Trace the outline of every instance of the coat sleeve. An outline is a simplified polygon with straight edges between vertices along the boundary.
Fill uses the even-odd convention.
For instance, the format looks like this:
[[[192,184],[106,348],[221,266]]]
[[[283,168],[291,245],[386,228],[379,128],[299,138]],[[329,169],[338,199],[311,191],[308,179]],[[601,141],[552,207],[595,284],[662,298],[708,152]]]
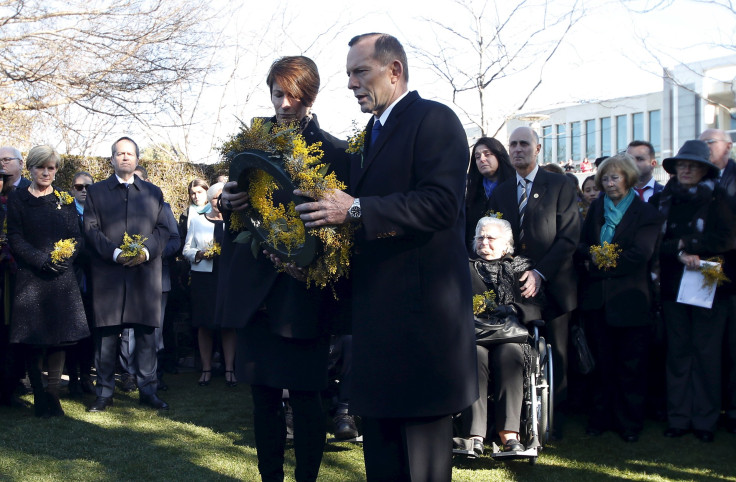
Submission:
[[[169,233],[169,238],[161,256],[165,258],[174,255],[179,249],[181,245],[181,239],[179,233],[177,224],[170,206],[167,202],[163,210],[167,222],[167,226]]]
[[[153,187],[152,192],[150,192],[151,202],[156,203],[157,217],[155,224],[150,235],[144,236],[148,238],[143,244],[149,250],[149,259],[153,259],[157,257],[161,257],[164,250],[171,236],[169,229],[169,224],[162,193],[157,187],[150,185],[149,187]]]
[[[88,188],[83,217],[84,219],[84,232],[88,247],[96,252],[104,261],[113,262],[113,255],[118,246],[111,241],[103,232],[100,225],[99,213],[96,207],[97,202],[104,203],[104,189],[106,189],[102,183],[98,186],[94,185]]]
[[[7,232],[8,242],[12,252],[16,259],[36,268],[40,269],[51,254],[37,249],[25,240],[25,227],[23,223],[23,204],[17,192],[11,192],[8,199],[7,226]]]
[[[198,252],[198,248],[197,243],[195,238],[196,232],[196,225],[190,225],[187,231],[186,237],[182,253],[190,262],[190,263],[194,263],[196,254]]]
[[[580,218],[577,207],[577,197],[575,189],[571,183],[564,178],[560,185],[560,192],[557,198],[555,215],[557,231],[553,242],[542,258],[536,263],[535,268],[548,280],[558,272],[563,264],[567,263],[574,254],[580,238]]]
[[[454,225],[463,209],[464,189],[468,160],[466,137],[458,118],[448,107],[439,105],[428,109],[422,115],[415,139],[411,140],[414,147],[412,163],[412,187],[404,192],[397,192],[384,196],[360,196],[365,236],[367,240],[377,239],[379,233],[392,232],[396,236],[403,236],[417,232],[433,232],[448,229]]]

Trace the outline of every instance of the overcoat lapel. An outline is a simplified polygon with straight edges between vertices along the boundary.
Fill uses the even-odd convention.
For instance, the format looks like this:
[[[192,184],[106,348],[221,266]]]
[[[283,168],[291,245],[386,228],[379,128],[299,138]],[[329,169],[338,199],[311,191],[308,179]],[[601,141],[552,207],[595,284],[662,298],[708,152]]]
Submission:
[[[375,159],[395,133],[401,121],[402,116],[410,104],[419,98],[417,91],[412,91],[407,94],[392,110],[386,125],[382,126],[380,134],[376,142],[371,148],[367,149],[367,153],[362,156],[357,156],[352,160],[353,165],[351,171],[351,184],[354,192],[356,192],[365,174],[372,164]],[[366,145],[370,143],[371,139],[367,137],[371,134],[375,119],[373,116],[367,125],[366,130],[367,135],[365,141]]]

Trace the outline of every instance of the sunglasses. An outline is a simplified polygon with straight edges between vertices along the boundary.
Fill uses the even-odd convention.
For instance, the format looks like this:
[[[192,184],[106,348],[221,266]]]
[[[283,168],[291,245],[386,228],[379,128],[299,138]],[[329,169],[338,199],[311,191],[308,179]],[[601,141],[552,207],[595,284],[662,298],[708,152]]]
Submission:
[[[86,190],[87,186],[91,185],[89,184],[74,184],[73,186],[76,191],[80,192],[84,190]]]

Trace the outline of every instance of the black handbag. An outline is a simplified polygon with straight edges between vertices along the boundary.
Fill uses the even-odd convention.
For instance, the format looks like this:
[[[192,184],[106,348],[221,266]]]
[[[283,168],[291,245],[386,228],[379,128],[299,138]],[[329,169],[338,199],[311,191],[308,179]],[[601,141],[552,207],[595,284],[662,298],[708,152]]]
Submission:
[[[521,323],[516,315],[512,314],[508,314],[502,317],[492,315],[488,318],[474,317],[476,341],[478,345],[486,347],[504,343],[522,343],[526,342],[529,335],[528,329]]]
[[[579,324],[574,324],[570,326],[571,341],[578,356],[578,369],[581,374],[586,375],[592,372],[595,367],[595,360],[589,348],[584,330]]]

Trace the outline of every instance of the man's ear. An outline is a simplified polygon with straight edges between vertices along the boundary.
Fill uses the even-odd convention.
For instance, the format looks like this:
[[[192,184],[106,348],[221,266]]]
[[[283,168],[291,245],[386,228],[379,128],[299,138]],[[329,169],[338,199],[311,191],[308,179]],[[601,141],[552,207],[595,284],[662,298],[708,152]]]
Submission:
[[[391,74],[392,80],[394,82],[400,81],[403,76],[404,70],[403,66],[399,60],[394,60],[389,66]]]

